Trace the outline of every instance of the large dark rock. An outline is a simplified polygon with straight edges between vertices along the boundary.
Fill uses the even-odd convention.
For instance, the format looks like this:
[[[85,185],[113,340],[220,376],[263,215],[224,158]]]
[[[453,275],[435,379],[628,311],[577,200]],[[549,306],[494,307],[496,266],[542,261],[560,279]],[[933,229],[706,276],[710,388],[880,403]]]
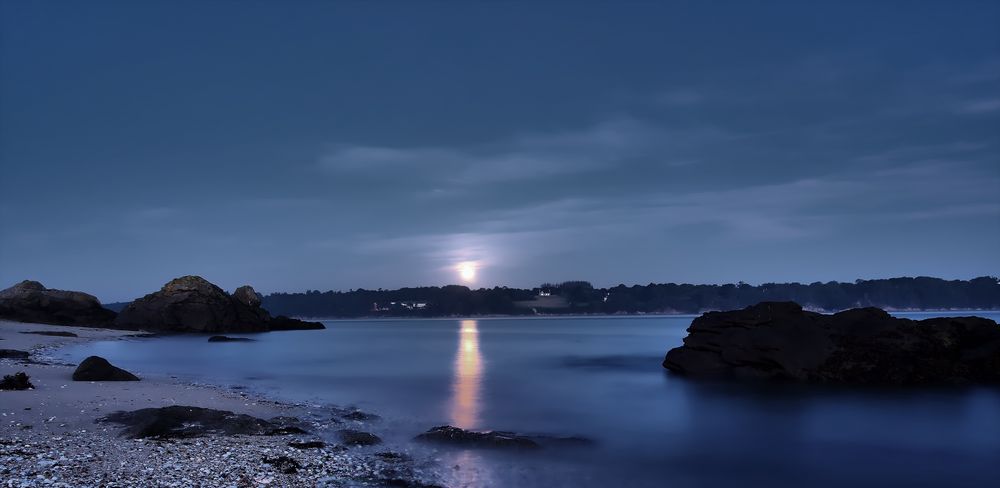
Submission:
[[[112,365],[105,359],[98,356],[90,356],[80,363],[72,375],[73,381],[139,381],[139,378],[125,370]]]
[[[148,408],[127,412],[122,411],[113,413],[98,421],[117,423],[125,425],[122,435],[133,438],[156,438],[163,439],[193,437],[212,434],[235,435],[271,435],[276,428],[275,424],[252,416],[225,411],[191,406],[171,406],[158,408]]]
[[[158,291],[136,300],[125,307],[116,320],[116,325],[125,328],[178,332],[218,333],[227,332],[260,332],[272,330],[283,330],[324,328],[321,324],[280,317],[276,319],[260,306],[260,296],[249,286],[240,287],[232,296],[217,286],[198,276],[185,276],[170,281]]]
[[[93,327],[109,326],[114,322],[116,315],[113,311],[103,308],[97,298],[83,292],[48,289],[39,282],[26,280],[0,292],[0,319],[24,322]]]
[[[828,315],[805,311],[795,302],[765,302],[741,310],[725,312],[709,312],[694,320],[682,346],[669,351],[663,363],[664,367],[676,373],[699,378],[744,378],[790,380],[822,383],[911,385],[938,384],[1000,383],[1000,328],[995,321],[976,317],[935,318],[918,321],[896,318],[877,308],[861,308]]]

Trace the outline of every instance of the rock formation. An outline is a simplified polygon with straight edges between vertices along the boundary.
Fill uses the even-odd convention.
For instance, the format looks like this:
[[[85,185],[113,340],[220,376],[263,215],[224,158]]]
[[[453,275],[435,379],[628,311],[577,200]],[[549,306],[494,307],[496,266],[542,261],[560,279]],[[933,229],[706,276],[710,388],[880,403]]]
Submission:
[[[159,291],[136,300],[125,307],[118,316],[115,324],[122,328],[182,332],[214,333],[231,332],[260,332],[273,330],[322,329],[323,325],[317,322],[308,322],[282,317],[272,318],[266,310],[260,307],[260,296],[249,286],[239,287],[232,296],[217,286],[198,276],[186,276],[170,281]]]
[[[97,298],[83,292],[48,289],[39,282],[26,280],[0,292],[0,319],[10,320],[14,321],[90,327],[101,327],[111,325],[117,315],[113,311],[103,308]]]
[[[693,321],[683,345],[668,352],[662,366],[676,373],[697,378],[773,379],[838,384],[867,384],[898,385],[1000,383],[1000,328],[995,321],[976,317],[935,318],[918,321],[893,317],[878,308],[855,309],[829,315],[804,311],[795,302],[764,302],[741,310],[706,313]]]
[[[112,365],[104,358],[97,356],[91,356],[82,361],[73,374],[71,378],[75,381],[139,381],[139,378],[125,370]]]

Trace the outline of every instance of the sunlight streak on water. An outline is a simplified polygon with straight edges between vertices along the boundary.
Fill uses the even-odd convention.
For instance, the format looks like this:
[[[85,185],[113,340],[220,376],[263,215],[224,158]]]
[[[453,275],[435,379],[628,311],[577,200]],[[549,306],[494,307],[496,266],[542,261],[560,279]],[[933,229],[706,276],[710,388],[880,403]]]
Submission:
[[[484,367],[479,345],[478,324],[476,320],[464,320],[460,321],[459,344],[454,364],[454,373],[452,385],[452,396],[450,404],[450,416],[452,425],[465,429],[470,429],[478,427],[480,410],[480,400]]]

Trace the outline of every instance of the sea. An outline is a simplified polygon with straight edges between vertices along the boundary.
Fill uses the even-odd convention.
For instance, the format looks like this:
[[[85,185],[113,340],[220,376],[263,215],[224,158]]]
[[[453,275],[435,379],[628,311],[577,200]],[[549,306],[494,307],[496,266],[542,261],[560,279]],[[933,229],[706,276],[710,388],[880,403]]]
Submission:
[[[188,335],[96,342],[65,348],[57,353],[70,363],[96,354],[140,375],[170,375],[184,381],[248,390],[278,400],[314,405],[354,406],[382,417],[365,428],[385,438],[388,447],[426,461],[436,481],[451,487],[610,487],[825,486],[1000,487],[1000,388],[980,387],[891,389],[694,381],[666,372],[660,365],[667,350],[680,345],[694,316],[616,316],[608,317],[488,318],[323,321],[327,330],[244,334],[256,342],[208,343],[205,336]],[[593,442],[526,451],[507,451],[429,447],[411,441],[413,436],[438,425],[545,435],[585,437]],[[1000,312],[895,313],[913,319],[974,314],[1000,321]]]

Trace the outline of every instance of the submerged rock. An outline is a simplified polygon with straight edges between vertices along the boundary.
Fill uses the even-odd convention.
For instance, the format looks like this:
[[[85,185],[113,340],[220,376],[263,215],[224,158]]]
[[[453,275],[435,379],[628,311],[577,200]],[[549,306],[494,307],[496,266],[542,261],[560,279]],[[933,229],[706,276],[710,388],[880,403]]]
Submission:
[[[22,331],[21,334],[42,335],[46,336],[65,337],[79,337],[78,335],[72,332],[60,331]]]
[[[417,436],[414,440],[468,447],[529,449],[536,449],[542,446],[530,437],[509,432],[497,431],[480,432],[470,431],[451,426],[440,426],[433,428]]]
[[[73,381],[139,381],[139,378],[125,370],[112,365],[104,358],[97,356],[90,356],[80,363],[72,375]]]
[[[36,281],[25,280],[9,288],[0,291],[0,319],[24,322],[91,327],[100,327],[112,325],[116,317],[115,312],[104,308],[96,297],[82,292],[49,289]]]
[[[238,337],[231,337],[218,335],[216,336],[212,336],[208,338],[208,342],[255,342],[255,339],[250,338]]]
[[[29,359],[30,353],[25,351],[10,349],[0,349],[0,359]]]
[[[877,308],[854,309],[831,315],[807,312],[794,302],[765,302],[741,310],[725,312],[709,312],[694,320],[681,347],[669,350],[662,365],[675,373],[698,378],[740,378],[789,380],[821,383],[906,385],[941,384],[1000,383],[1000,328],[995,321],[976,317],[935,318],[918,321],[896,318]]]
[[[349,445],[364,446],[380,444],[383,440],[375,435],[370,433],[349,429],[340,429],[337,433],[341,441],[345,444]]]
[[[272,318],[268,312],[260,306],[260,296],[249,286],[240,287],[232,296],[217,286],[198,276],[185,276],[170,281],[157,292],[145,296],[132,302],[121,311],[115,322],[118,327],[164,331],[212,333],[225,332],[260,332],[272,330],[322,329],[324,325],[314,322],[305,322],[285,317]]]
[[[35,387],[30,382],[27,374],[23,372],[18,372],[13,375],[5,375],[0,382],[0,390],[23,390],[32,389]]]
[[[268,435],[278,428],[275,424],[252,416],[225,411],[191,406],[171,406],[158,408],[148,408],[127,412],[116,412],[98,420],[126,425],[122,435],[133,438],[158,438],[162,439],[194,437],[212,434],[237,435]]]

